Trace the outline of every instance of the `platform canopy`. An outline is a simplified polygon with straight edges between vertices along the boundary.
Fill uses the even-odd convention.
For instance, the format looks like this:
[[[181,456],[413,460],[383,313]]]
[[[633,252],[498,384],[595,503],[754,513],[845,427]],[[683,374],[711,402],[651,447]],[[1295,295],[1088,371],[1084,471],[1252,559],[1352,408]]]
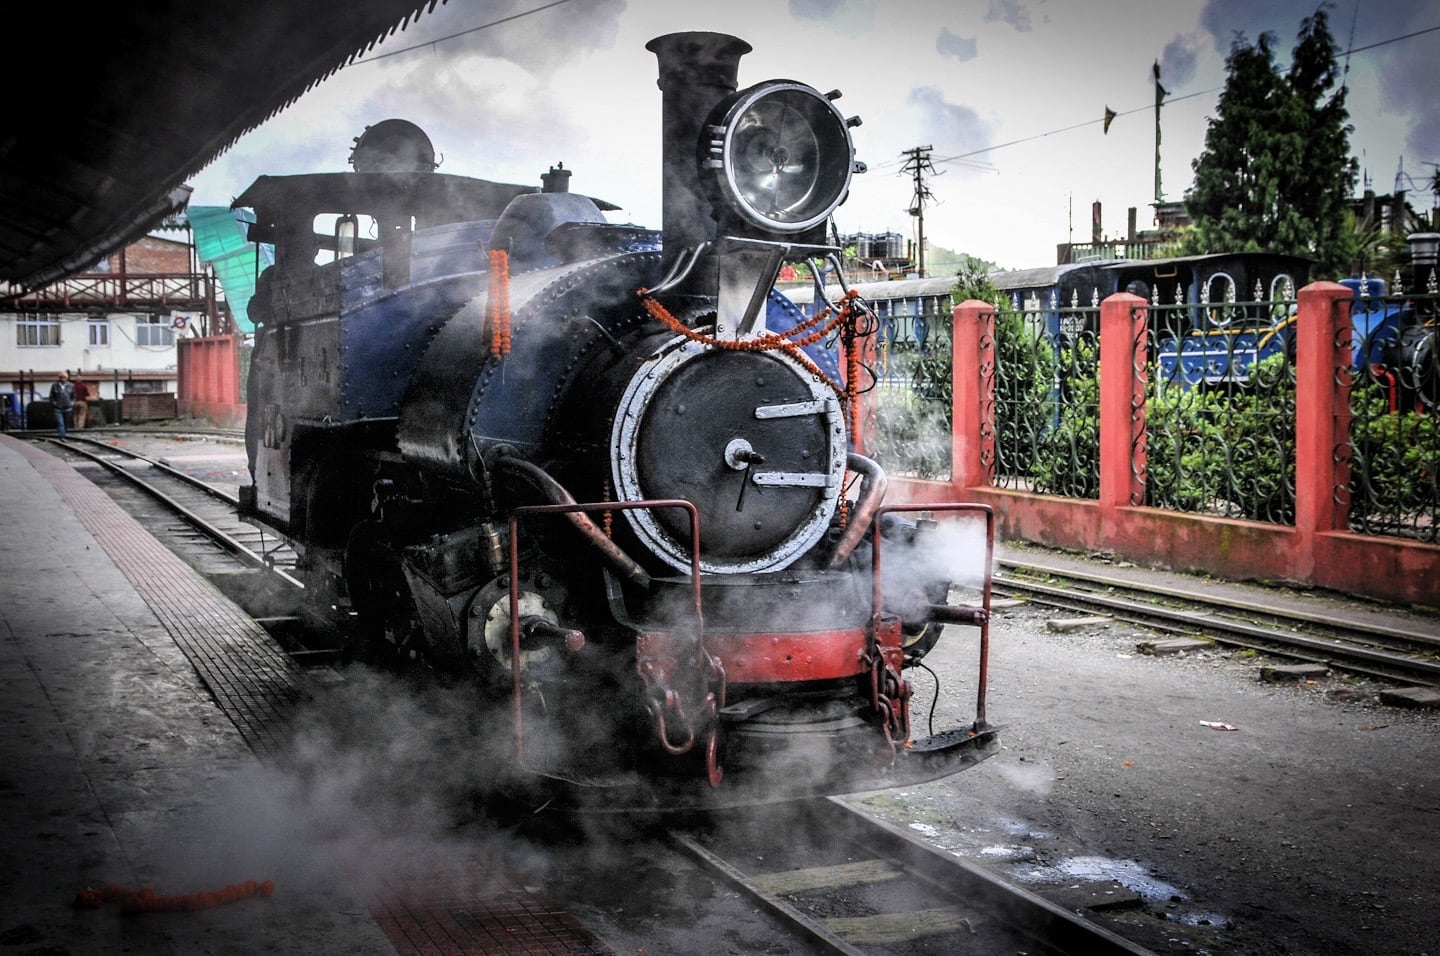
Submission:
[[[110,253],[148,234],[187,207],[190,191],[185,183],[235,142],[387,36],[434,9],[442,0],[348,0],[343,4],[260,2],[253,0],[156,0],[142,4],[27,4],[7,35],[6,60],[10,81],[4,133],[0,133],[0,287],[37,288],[86,269]],[[478,13],[495,0],[465,0]]]

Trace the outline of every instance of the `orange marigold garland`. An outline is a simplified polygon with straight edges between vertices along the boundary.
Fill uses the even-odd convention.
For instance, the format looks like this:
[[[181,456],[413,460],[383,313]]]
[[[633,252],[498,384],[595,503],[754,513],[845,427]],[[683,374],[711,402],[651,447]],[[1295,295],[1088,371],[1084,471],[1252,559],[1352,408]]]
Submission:
[[[859,350],[856,343],[857,334],[854,321],[847,323],[843,333],[843,337],[846,359],[845,399],[846,397],[849,430],[853,440],[859,433],[859,421],[858,382],[860,367]]]
[[[828,306],[784,334],[770,333],[745,340],[721,340],[691,329],[674,316],[644,287],[636,292],[647,312],[658,321],[685,338],[707,346],[726,350],[755,351],[781,350],[788,354],[845,400],[852,431],[857,421],[857,401],[858,355],[853,345],[857,309],[852,305],[859,295],[854,289],[842,296],[838,313]],[[819,341],[838,327],[842,328],[848,347],[847,381],[843,384],[833,381],[801,351],[804,347]],[[833,311],[834,318],[808,335],[800,335],[830,317]]]
[[[602,528],[607,538],[613,538],[613,510],[606,509],[602,515]],[[608,478],[604,481],[603,490],[603,501],[613,501],[613,491],[610,480]]]
[[[784,334],[770,333],[743,341],[720,340],[689,328],[672,315],[645,287],[636,291],[646,311],[655,319],[689,340],[720,349],[743,351],[764,351],[778,349],[784,351],[839,395],[845,402],[848,426],[852,436],[858,434],[859,420],[858,384],[860,367],[859,350],[856,345],[858,316],[865,307],[854,305],[859,293],[851,289],[841,298],[838,313],[827,306]],[[843,384],[831,380],[801,349],[822,339],[838,326],[841,330],[846,356],[845,380]],[[849,524],[849,502],[842,492],[838,507],[838,517],[841,528]],[[833,311],[834,318],[815,331],[809,331],[831,316]]]
[[[502,249],[492,249],[489,254],[490,262],[489,289],[487,315],[491,354],[497,358],[508,354],[511,349],[511,316],[509,294],[509,280],[508,253]]]
[[[96,909],[110,902],[119,902],[121,914],[130,915],[149,912],[191,912],[226,904],[253,897],[269,898],[274,893],[274,883],[268,879],[262,882],[250,881],[229,885],[217,891],[166,896],[157,896],[151,888],[134,889],[112,884],[84,889],[77,893],[74,904],[77,908]]]

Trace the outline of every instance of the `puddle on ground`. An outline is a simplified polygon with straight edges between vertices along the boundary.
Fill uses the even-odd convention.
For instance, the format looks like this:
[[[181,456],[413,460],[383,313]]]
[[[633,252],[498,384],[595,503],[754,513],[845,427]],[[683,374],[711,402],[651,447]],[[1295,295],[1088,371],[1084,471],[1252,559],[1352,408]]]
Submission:
[[[1113,859],[1095,856],[1061,858],[1053,863],[1020,868],[1015,873],[1016,878],[1026,883],[1057,883],[1075,881],[1099,882],[1113,880],[1145,899],[1153,901],[1184,900],[1184,895],[1179,889],[1156,878],[1141,864],[1135,861]]]
[[[1065,857],[1052,863],[1016,867],[1013,877],[1021,883],[1044,884],[1115,881],[1148,902],[1159,903],[1188,902],[1188,897],[1178,888],[1155,877],[1146,866],[1134,860],[1120,860],[1096,856]],[[1221,914],[1194,912],[1171,912],[1170,919],[1189,925],[1227,927],[1230,921]]]
[[[1033,860],[1036,856],[1035,848],[1021,845],[992,845],[979,849],[979,855],[987,860],[1016,861]]]
[[[1164,907],[1166,919],[1190,926],[1229,927],[1230,919],[1218,913],[1189,910],[1180,904],[1192,902],[1181,889],[1156,877],[1147,866],[1137,861],[1095,856],[1066,856],[1054,862],[1037,862],[1041,849],[1036,846],[1056,839],[1053,833],[1035,828],[1026,820],[1002,816],[989,823],[938,825],[912,820],[905,823],[906,827],[934,846],[960,857],[983,860],[987,864],[997,865],[1019,884],[1058,884],[1113,881],[1133,892],[1143,900]]]

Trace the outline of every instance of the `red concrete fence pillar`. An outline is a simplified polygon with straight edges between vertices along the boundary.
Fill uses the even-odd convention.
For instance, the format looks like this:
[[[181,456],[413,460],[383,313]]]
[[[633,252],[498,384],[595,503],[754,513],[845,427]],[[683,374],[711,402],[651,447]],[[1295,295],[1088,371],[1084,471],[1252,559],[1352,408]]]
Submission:
[[[1116,293],[1102,301],[1100,309],[1099,378],[1099,499],[1102,507],[1114,508],[1145,504],[1145,409],[1148,303],[1144,298],[1130,293]]]
[[[1296,326],[1296,435],[1295,488],[1296,529],[1302,536],[1347,529],[1348,518],[1349,461],[1348,444],[1350,418],[1349,391],[1352,356],[1351,290],[1335,282],[1314,282],[1300,290]],[[1300,555],[1313,554],[1313,549],[1308,546],[1297,549]]]
[[[987,487],[992,484],[996,458],[995,445],[995,305],[978,300],[966,300],[952,310],[952,463],[951,480],[953,488]]]

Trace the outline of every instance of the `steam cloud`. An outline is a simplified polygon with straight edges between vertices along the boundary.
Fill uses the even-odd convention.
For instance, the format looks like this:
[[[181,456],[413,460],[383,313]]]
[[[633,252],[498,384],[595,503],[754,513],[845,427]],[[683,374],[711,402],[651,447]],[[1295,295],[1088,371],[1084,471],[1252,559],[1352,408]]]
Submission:
[[[300,894],[345,890],[362,897],[377,893],[387,881],[450,881],[473,889],[477,879],[499,876],[520,846],[493,823],[477,817],[471,797],[489,785],[499,742],[488,739],[475,709],[473,688],[415,690],[390,676],[352,668],[341,686],[320,691],[296,718],[289,747],[271,762],[250,764],[224,782],[216,799],[154,842],[177,852],[155,863],[157,887],[221,886],[239,879],[269,879]]]

